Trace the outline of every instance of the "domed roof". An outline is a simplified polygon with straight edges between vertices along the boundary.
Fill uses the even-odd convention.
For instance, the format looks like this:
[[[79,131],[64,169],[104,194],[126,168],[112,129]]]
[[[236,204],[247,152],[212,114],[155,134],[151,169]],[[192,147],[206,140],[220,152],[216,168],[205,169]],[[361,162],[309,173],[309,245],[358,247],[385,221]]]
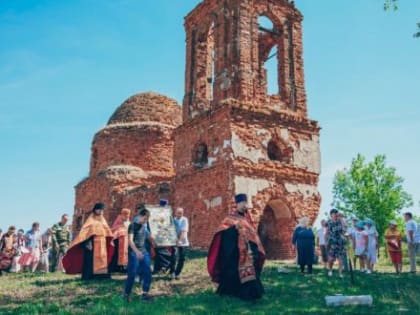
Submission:
[[[147,92],[134,95],[129,98],[119,106],[109,120],[107,125],[121,124],[139,122],[157,122],[169,125],[176,126],[180,125],[182,121],[181,108],[175,100],[165,96],[152,92]]]

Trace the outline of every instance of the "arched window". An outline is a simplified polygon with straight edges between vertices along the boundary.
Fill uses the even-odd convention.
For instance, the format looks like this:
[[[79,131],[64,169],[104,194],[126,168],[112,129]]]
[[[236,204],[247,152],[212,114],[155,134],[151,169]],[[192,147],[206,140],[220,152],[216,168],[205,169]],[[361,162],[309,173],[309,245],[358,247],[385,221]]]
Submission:
[[[194,167],[197,168],[202,168],[206,166],[208,162],[208,149],[206,144],[205,143],[201,143],[197,145],[194,154]]]
[[[272,21],[267,16],[258,16],[259,32],[259,42],[260,74],[260,83],[262,88],[265,88],[266,95],[277,95],[280,93],[279,76],[279,46],[278,46],[280,31],[276,29]]]

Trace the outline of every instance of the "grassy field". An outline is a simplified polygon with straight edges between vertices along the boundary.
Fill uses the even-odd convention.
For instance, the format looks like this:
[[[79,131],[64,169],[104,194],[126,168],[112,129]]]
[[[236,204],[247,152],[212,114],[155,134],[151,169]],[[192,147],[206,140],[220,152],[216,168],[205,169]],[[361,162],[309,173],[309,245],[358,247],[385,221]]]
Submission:
[[[180,280],[170,281],[164,276],[158,276],[154,278],[152,293],[155,299],[151,302],[144,302],[139,299],[140,290],[137,286],[130,305],[121,299],[125,276],[114,276],[112,280],[108,280],[85,283],[76,277],[59,274],[21,274],[15,275],[7,274],[0,278],[0,314],[230,314],[399,314],[420,314],[420,275],[405,274],[397,275],[392,273],[392,268],[385,261],[379,265],[378,271],[370,275],[355,273],[355,285],[351,285],[348,274],[343,280],[337,277],[327,278],[325,271],[317,267],[313,276],[301,276],[294,265],[277,262],[267,262],[262,278],[267,292],[263,299],[254,304],[227,297],[220,297],[214,294],[214,286],[209,280],[206,270],[205,254],[198,252],[192,252],[186,265],[184,277]],[[374,301],[373,307],[350,307],[330,308],[326,307],[324,297],[333,294],[356,295],[372,294]],[[285,274],[277,272],[279,267],[291,271]]]

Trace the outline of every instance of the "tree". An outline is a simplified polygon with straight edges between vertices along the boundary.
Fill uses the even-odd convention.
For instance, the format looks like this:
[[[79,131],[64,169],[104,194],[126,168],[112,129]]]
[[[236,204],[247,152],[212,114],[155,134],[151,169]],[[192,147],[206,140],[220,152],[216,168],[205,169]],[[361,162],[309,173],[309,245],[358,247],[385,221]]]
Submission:
[[[341,170],[336,172],[333,183],[333,201],[332,206],[342,211],[347,214],[353,214],[362,219],[369,218],[374,220],[382,243],[383,241],[383,236],[390,220],[395,219],[402,209],[413,205],[412,197],[403,189],[403,178],[397,175],[395,168],[386,165],[386,157],[383,155],[378,155],[370,162],[366,162],[366,158],[359,154],[352,161],[350,168]]]
[[[394,11],[398,10],[398,4],[399,0],[386,0],[384,3],[384,10],[394,10]],[[417,25],[417,32],[412,36],[419,38],[420,36],[420,22],[418,22]]]

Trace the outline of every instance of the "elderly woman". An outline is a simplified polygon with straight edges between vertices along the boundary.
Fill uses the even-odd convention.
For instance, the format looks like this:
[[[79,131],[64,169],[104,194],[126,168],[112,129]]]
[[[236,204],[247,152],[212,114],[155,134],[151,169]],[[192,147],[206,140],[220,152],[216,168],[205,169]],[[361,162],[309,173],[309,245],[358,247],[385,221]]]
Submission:
[[[327,245],[328,257],[328,276],[332,277],[332,268],[336,259],[338,261],[339,271],[339,275],[341,279],[343,276],[342,272],[343,266],[343,259],[345,256],[345,246],[346,244],[345,229],[338,215],[338,210],[332,209],[330,212],[330,218],[327,223],[326,230]]]
[[[386,245],[389,256],[391,260],[394,265],[397,275],[402,272],[402,246],[401,248],[402,233],[397,229],[397,225],[396,221],[392,220],[388,228],[385,233]]]
[[[312,274],[312,268],[314,257],[315,242],[315,238],[314,234],[312,230],[309,226],[309,217],[302,217],[299,221],[299,226],[294,230],[292,241],[293,245],[297,248],[298,258],[298,264],[300,265],[301,273],[304,273],[305,266],[309,267],[308,268],[308,274]]]

